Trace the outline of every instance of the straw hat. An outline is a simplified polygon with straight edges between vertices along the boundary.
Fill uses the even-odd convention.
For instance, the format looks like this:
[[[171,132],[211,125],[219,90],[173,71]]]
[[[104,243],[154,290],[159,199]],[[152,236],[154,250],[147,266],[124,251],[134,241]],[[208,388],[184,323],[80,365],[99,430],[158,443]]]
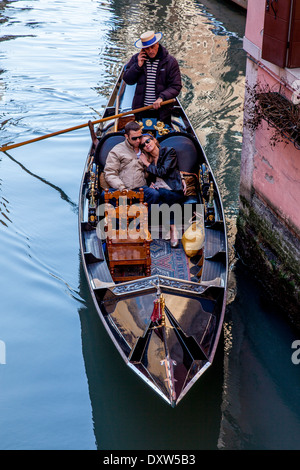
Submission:
[[[141,35],[139,39],[135,42],[135,46],[140,49],[142,48],[146,48],[155,44],[160,41],[163,35],[161,32],[155,33],[153,32],[155,31],[147,31]]]

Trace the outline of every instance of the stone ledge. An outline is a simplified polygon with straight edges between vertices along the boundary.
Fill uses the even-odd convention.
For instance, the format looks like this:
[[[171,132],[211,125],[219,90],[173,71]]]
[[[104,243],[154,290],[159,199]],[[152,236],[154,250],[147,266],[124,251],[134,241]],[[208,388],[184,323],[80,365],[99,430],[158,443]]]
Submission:
[[[261,54],[262,52],[260,48],[252,42],[244,35],[243,42],[243,47],[246,52],[257,62],[257,65],[261,67],[267,71],[272,73],[277,79],[283,83],[287,84],[291,89],[291,91],[299,91],[300,72],[300,68],[292,68],[294,69],[286,68],[282,68],[266,60],[262,59]]]

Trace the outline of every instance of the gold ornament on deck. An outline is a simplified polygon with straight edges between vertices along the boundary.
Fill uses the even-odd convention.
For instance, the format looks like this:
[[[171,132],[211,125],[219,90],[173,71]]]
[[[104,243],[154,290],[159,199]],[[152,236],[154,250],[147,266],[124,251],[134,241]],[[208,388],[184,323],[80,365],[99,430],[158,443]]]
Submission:
[[[208,192],[209,200],[208,199],[208,204],[211,208],[213,205],[214,197],[214,193],[213,182],[211,182],[210,185]]]
[[[168,133],[169,133],[169,131],[165,126],[164,122],[160,121],[157,121],[156,127],[155,125],[154,127],[158,132],[159,135],[164,135]]]
[[[161,326],[165,326],[166,325],[165,316],[165,300],[162,294],[160,296],[160,301],[161,315],[162,323],[161,321]]]

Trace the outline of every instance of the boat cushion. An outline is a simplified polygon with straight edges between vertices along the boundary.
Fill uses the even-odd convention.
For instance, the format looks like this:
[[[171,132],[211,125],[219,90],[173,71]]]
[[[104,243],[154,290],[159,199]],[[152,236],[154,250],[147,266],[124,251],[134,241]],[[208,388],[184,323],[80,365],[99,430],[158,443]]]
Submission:
[[[183,172],[193,173],[198,174],[199,170],[199,162],[201,159],[201,155],[202,151],[201,147],[197,148],[197,143],[191,138],[187,136],[178,133],[174,133],[163,137],[158,139],[161,146],[173,147],[176,151],[178,160],[179,170]],[[200,152],[200,158],[198,157]]]
[[[99,164],[101,172],[103,170],[105,165],[107,156],[111,149],[116,145],[124,141],[125,137],[123,132],[117,132],[115,133],[111,133],[107,134],[99,144],[96,149],[95,153],[94,158],[95,163]]]

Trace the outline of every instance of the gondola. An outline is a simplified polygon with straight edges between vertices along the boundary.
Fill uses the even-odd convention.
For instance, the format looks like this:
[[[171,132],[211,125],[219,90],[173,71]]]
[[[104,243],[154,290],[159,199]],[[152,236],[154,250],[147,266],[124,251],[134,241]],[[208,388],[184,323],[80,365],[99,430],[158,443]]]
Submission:
[[[129,119],[137,120],[131,109],[134,87],[124,84],[122,70],[104,112],[103,119],[96,131],[98,142],[96,150],[90,145],[81,182],[79,200],[79,235],[82,263],[93,301],[98,314],[109,336],[126,364],[172,407],[177,405],[213,361],[222,329],[226,304],[227,275],[228,267],[226,227],[222,203],[216,181],[199,140],[178,100],[174,100],[170,126],[144,114],[140,122],[142,132],[153,133],[160,145],[176,148],[180,172],[188,185],[182,210],[188,214],[181,226],[182,238],[177,248],[171,248],[168,238],[163,230],[164,217],[160,217],[157,226],[149,224],[147,267],[124,260],[111,266],[113,257],[109,256],[109,244],[107,230],[107,212],[99,210],[101,196],[105,193],[103,173],[106,158],[111,148],[124,139],[124,125]],[[201,246],[188,253],[185,235],[190,226],[199,228],[202,235]],[[132,248],[131,253],[137,250]]]

